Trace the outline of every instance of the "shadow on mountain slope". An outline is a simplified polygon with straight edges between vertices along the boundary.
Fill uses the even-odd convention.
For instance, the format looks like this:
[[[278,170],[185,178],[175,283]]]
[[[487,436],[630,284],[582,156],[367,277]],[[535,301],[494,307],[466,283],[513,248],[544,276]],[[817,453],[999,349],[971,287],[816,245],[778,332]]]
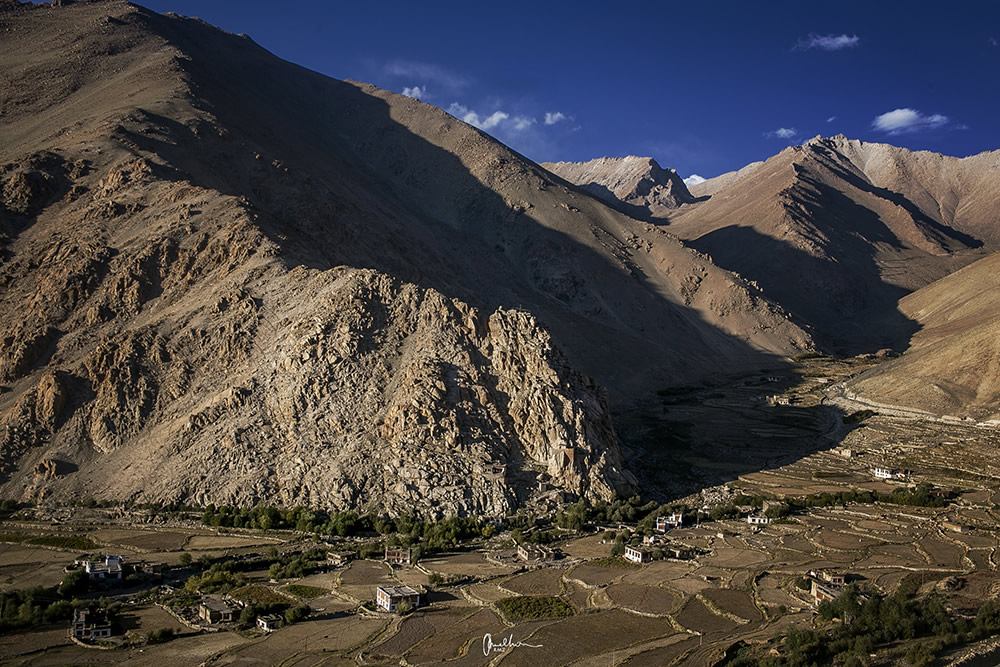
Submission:
[[[801,191],[789,193],[795,205],[787,206],[797,236],[808,238],[809,234],[821,234],[824,238],[809,239],[818,243],[810,249],[764,234],[749,226],[729,226],[717,229],[687,243],[691,246],[710,255],[717,264],[757,282],[768,297],[782,304],[814,326],[824,344],[841,355],[849,356],[889,348],[899,352],[907,348],[909,339],[920,327],[897,310],[897,302],[910,291],[885,282],[876,255],[876,244],[903,250],[898,240],[873,212],[852,202],[846,196],[819,182],[814,182],[819,196]],[[796,221],[795,204],[810,208],[809,220]],[[827,244],[841,249],[835,259],[815,250]],[[838,221],[851,220],[850,229],[863,232],[847,231]],[[819,207],[820,197],[830,205]]]
[[[742,475],[775,469],[794,463],[815,453],[836,447],[854,427],[845,426],[844,411],[817,399],[824,384],[814,380],[826,367],[835,368],[841,363],[819,359],[792,369],[763,369],[758,373],[731,376],[684,387],[664,388],[629,410],[617,414],[616,423],[625,451],[645,491],[658,501],[668,502],[705,488],[734,481]]]
[[[261,229],[281,247],[285,263],[323,270],[340,265],[374,268],[490,310],[500,307],[529,309],[551,330],[572,361],[610,389],[613,399],[626,401],[655,386],[678,383],[732,368],[778,367],[787,361],[718,328],[679,298],[665,298],[665,285],[641,250],[627,246],[625,239],[639,226],[553,180],[548,172],[433,107],[352,84],[331,79],[277,59],[245,38],[226,34],[199,21],[148,15],[144,19],[189,57],[181,62],[202,119],[180,124],[149,114],[149,123],[168,126],[168,137],[140,126],[131,129],[129,141],[159,155],[198,184],[248,199]],[[693,266],[697,262],[678,244],[672,256]]]
[[[187,217],[163,204],[173,226],[142,228],[143,245],[162,233],[179,237],[201,253],[199,226],[220,226],[224,234],[252,221],[256,246],[228,256],[223,245],[213,249],[221,266],[230,267],[263,250],[256,260],[282,274],[272,256],[300,274],[343,266],[369,268],[467,302],[483,310],[524,308],[536,315],[575,366],[606,386],[620,410],[652,389],[759,369],[776,372],[793,366],[786,356],[807,347],[809,337],[741,280],[726,273],[658,228],[626,217],[554,179],[545,170],[436,108],[370,87],[332,80],[275,58],[245,38],[228,35],[195,20],[164,17],[137,9],[122,19],[162,64],[159,90],[171,90],[169,98],[148,97],[96,120],[91,137],[106,144],[110,122],[111,139],[140,160],[118,150],[108,151],[107,166],[122,196],[130,191],[127,165],[148,169],[146,179],[185,182],[213,191],[194,192],[183,206],[218,211],[232,212],[232,218]],[[137,256],[136,311],[122,312],[122,318],[153,314],[142,306],[159,294],[160,271],[145,271],[145,263],[176,263],[176,243],[162,243],[161,251]],[[287,311],[268,293],[235,295],[253,319]],[[134,349],[137,361],[150,355],[141,344]],[[242,311],[227,311],[237,329]],[[216,303],[222,313],[229,300]],[[262,286],[244,283],[249,292]]]
[[[580,238],[593,232],[586,216],[604,207],[576,199],[590,210],[562,213],[555,221],[541,205],[557,207],[573,194],[545,171],[512,162],[521,156],[492,152],[489,139],[479,153],[458,155],[425,139],[395,117],[401,110],[353,84],[335,81],[277,60],[241,38],[226,36],[228,49],[214,50],[216,68],[237,61],[254,76],[254,84],[195,69],[191,75],[195,90],[211,90],[209,110],[224,134],[201,129],[173,145],[148,146],[207,185],[235,196],[248,195],[265,233],[282,247],[285,262],[321,270],[343,264],[373,268],[467,301],[483,309],[526,308],[535,313],[576,364],[611,388],[620,412],[645,392],[704,378],[710,385],[735,373],[787,374],[794,365],[786,357],[761,350],[711,324],[698,312],[664,296],[661,285],[640,266],[627,262],[617,265]],[[803,457],[831,444],[827,440],[794,439],[782,457]],[[478,159],[495,161],[497,183],[486,183],[469,168]],[[506,178],[526,181],[536,190],[534,201],[518,201],[524,189],[511,188],[507,197],[501,194]],[[658,456],[672,457],[670,437],[655,445],[645,434],[642,447]],[[760,239],[736,237],[729,240],[743,250]],[[183,49],[196,49],[201,40],[184,37]],[[278,111],[264,102],[273,98],[283,99]],[[627,427],[622,432],[627,448],[634,433]],[[466,130],[471,143],[482,137],[476,130]],[[754,254],[766,257],[775,247]]]

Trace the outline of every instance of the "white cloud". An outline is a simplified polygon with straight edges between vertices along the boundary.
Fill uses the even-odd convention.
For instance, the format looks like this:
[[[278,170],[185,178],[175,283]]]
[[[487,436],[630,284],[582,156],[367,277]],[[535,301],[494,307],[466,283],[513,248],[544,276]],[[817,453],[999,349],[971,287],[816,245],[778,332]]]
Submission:
[[[847,48],[853,48],[860,45],[860,38],[856,35],[848,36],[847,34],[835,35],[818,35],[814,33],[810,33],[806,39],[800,39],[796,45],[796,49],[805,50],[816,48],[826,51],[835,51]]]
[[[767,138],[774,138],[789,139],[795,137],[798,131],[794,128],[789,128],[781,127],[776,130],[765,132],[763,136]]]
[[[830,123],[837,119],[837,117],[835,116],[831,116],[826,119],[827,124],[828,123]]]
[[[447,111],[465,122],[483,130],[488,130],[492,129],[511,116],[499,109],[488,116],[482,116],[478,113],[459,103],[452,103],[449,107]]]
[[[881,114],[873,120],[872,125],[874,129],[892,134],[899,134],[943,127],[949,123],[948,117],[940,114],[926,115],[917,110],[909,108],[900,108]]]
[[[426,86],[422,87],[418,85],[411,87],[404,87],[402,93],[405,96],[414,98],[419,100],[428,98]]]
[[[1000,46],[1000,43],[996,37],[991,37],[989,40],[990,44],[995,47]]]
[[[524,116],[514,116],[511,125],[513,130],[518,131],[522,131],[536,123],[536,119]]]
[[[544,125],[553,125],[561,121],[569,119],[569,117],[562,113],[557,111],[558,112],[546,112],[544,120]]]
[[[461,89],[470,83],[466,78],[440,66],[428,63],[413,61],[394,61],[385,65],[384,69],[387,74],[399,77],[429,81],[439,84],[444,87],[453,90]]]
[[[509,114],[498,110],[489,116],[480,120],[475,113],[470,114],[471,118],[466,121],[483,129],[487,130],[497,126],[503,121],[509,118]]]
[[[700,183],[705,182],[706,179],[697,174],[693,174],[688,177],[683,179],[683,182],[689,187]]]

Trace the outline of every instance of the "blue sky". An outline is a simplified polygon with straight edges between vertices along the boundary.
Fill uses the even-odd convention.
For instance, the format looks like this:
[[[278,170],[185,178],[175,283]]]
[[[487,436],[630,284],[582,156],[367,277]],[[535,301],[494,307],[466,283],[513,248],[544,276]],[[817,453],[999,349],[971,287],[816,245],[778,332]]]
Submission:
[[[961,156],[1000,148],[1000,3],[991,1],[907,2],[758,1],[612,2],[341,2],[333,0],[138,0],[155,11],[196,16],[232,32],[245,33],[278,56],[336,78],[358,80],[417,96],[481,127],[535,161],[584,160],[607,155],[648,155],[685,176],[695,173],[710,177],[767,157],[814,136],[835,134]]]

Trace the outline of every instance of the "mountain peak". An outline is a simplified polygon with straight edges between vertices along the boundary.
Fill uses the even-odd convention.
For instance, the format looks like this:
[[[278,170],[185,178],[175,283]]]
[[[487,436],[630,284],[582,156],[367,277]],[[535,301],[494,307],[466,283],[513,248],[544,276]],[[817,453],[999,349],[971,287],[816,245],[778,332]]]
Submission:
[[[585,162],[569,162],[545,163],[541,165],[559,176],[579,186],[585,191],[639,219],[661,218],[680,206],[696,201],[674,169],[664,169],[651,157],[629,155],[624,157],[603,157]]]

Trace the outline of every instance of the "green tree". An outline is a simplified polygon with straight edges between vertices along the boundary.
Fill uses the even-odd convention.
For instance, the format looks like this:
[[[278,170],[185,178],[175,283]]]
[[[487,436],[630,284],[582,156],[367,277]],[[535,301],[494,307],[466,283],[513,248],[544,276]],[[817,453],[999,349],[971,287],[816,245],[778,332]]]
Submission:
[[[241,610],[239,621],[241,625],[248,626],[253,625],[256,621],[257,613],[257,609],[253,604],[249,604]]]
[[[87,592],[89,588],[89,575],[82,569],[77,569],[70,572],[62,581],[58,589],[58,593],[65,598],[77,597]]]
[[[285,610],[284,619],[286,624],[293,624],[302,620],[308,616],[309,612],[308,606],[304,605],[298,605]]]
[[[174,630],[171,628],[158,628],[147,633],[147,642],[150,644],[157,644],[166,642],[172,640],[174,637]]]

